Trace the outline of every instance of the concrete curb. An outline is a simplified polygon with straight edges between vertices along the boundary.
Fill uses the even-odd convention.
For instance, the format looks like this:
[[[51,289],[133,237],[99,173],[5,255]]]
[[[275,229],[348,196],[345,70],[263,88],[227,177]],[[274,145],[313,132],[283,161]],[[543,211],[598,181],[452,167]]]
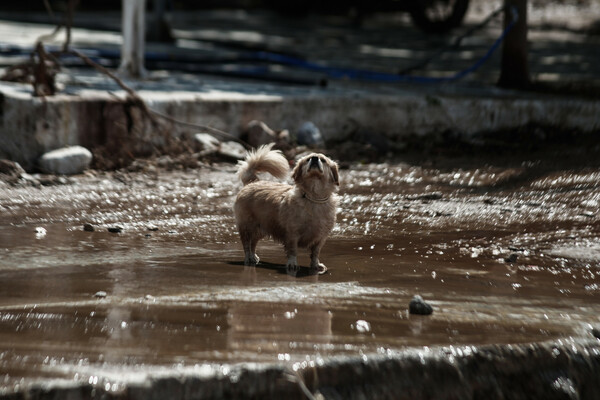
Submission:
[[[513,398],[542,399],[546,400],[570,398],[595,399],[600,391],[600,341],[576,342],[570,339],[551,342],[520,345],[466,346],[415,349],[368,354],[358,357],[337,357],[325,360],[320,357],[290,365],[276,364],[201,365],[192,367],[166,369],[160,372],[147,372],[130,382],[115,383],[114,378],[103,377],[102,370],[93,372],[92,379],[85,382],[86,372],[78,373],[84,383],[51,381],[14,391],[0,392],[0,399],[34,398],[39,400],[60,398],[79,399],[216,399],[220,398],[305,399],[308,392],[315,398],[342,399],[466,399],[483,398],[491,400]]]
[[[479,133],[511,130],[530,125],[547,126],[562,130],[590,133],[600,131],[600,101],[572,98],[547,96],[541,99],[495,89],[484,92],[436,93],[429,91],[404,91],[393,94],[360,90],[332,91],[325,90],[291,94],[270,92],[266,94],[230,91],[200,92],[139,92],[150,108],[185,122],[207,125],[238,136],[247,123],[253,120],[262,120],[275,129],[289,129],[293,131],[306,121],[311,121],[318,126],[326,140],[342,140],[357,132],[376,133],[400,140],[408,135],[424,136],[447,131],[457,132],[467,136]],[[37,158],[45,152],[65,146],[79,145],[90,148],[104,144],[110,138],[118,138],[130,133],[136,119],[131,113],[131,104],[120,100],[124,96],[122,92],[115,96],[101,91],[88,91],[73,95],[62,94],[49,98],[35,98],[23,90],[23,85],[1,83],[0,88],[0,158],[7,158],[18,162],[29,170],[35,167]],[[142,124],[141,130],[146,140],[161,141],[149,124]],[[191,135],[199,131],[171,124],[170,131]]]

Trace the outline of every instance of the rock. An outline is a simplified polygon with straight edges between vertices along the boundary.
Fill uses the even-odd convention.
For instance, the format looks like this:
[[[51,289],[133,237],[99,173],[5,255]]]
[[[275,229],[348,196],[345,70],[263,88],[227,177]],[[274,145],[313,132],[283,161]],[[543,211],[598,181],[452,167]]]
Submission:
[[[234,160],[235,161],[244,159],[246,155],[246,150],[243,145],[239,143],[231,141],[221,143],[220,149],[218,150],[218,154],[222,157],[226,159]]]
[[[321,133],[318,127],[313,123],[309,121],[302,124],[298,130],[296,134],[297,143],[300,145],[304,145],[314,147],[324,147],[324,141]]]
[[[112,227],[108,227],[108,232],[113,233],[121,233],[123,229],[123,228],[119,226],[116,226]]]
[[[209,152],[213,151],[217,151],[221,145],[221,143],[218,139],[211,135],[207,133],[198,133],[194,135],[195,142],[200,146],[202,151],[206,151]]]
[[[420,295],[415,295],[409,304],[409,314],[425,315],[429,315],[433,313],[433,309],[431,305],[425,302]]]
[[[87,223],[83,225],[83,230],[89,232],[94,232],[95,230],[94,226],[91,224]]]
[[[149,225],[148,227],[147,225],[147,230],[150,231],[158,231],[159,229],[158,227],[153,225]]]
[[[107,292],[103,291],[99,291],[94,294],[94,297],[99,298],[106,298],[107,296]]]
[[[600,328],[598,327],[593,327],[591,331],[592,334],[595,338],[600,339]]]
[[[40,239],[46,236],[47,232],[45,228],[41,227],[36,227],[34,231],[35,231],[36,237],[38,239]]]
[[[364,320],[357,320],[354,325],[355,329],[359,332],[361,333],[365,333],[370,332],[371,328],[371,326],[369,322]]]
[[[90,151],[83,147],[79,146],[72,146],[51,151],[43,155],[39,160],[40,169],[47,173],[71,175],[81,173],[88,168],[92,160],[92,155]]]
[[[518,258],[518,254],[514,253],[512,253],[507,257],[503,260],[507,263],[512,263],[516,262]]]

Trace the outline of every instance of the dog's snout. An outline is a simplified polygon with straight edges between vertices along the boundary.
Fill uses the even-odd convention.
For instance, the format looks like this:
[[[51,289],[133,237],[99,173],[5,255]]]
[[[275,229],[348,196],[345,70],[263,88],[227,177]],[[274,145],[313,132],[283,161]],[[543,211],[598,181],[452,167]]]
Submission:
[[[313,156],[309,156],[307,164],[308,166],[308,170],[317,170],[322,173],[323,172],[324,164],[322,158],[317,155]]]

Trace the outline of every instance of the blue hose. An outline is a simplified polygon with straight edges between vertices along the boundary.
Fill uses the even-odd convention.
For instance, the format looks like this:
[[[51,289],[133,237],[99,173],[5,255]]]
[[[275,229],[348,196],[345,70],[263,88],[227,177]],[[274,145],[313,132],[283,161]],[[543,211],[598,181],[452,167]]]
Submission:
[[[515,25],[518,20],[518,13],[515,7],[511,7],[512,18],[509,24],[505,28],[502,33],[484,55],[471,66],[448,77],[431,77],[382,73],[367,70],[347,68],[330,67],[300,59],[274,53],[264,52],[256,52],[257,57],[262,60],[280,64],[294,66],[305,69],[325,73],[329,78],[342,79],[353,79],[366,81],[385,82],[402,82],[425,83],[442,83],[456,81],[475,71],[483,65],[492,55]]]

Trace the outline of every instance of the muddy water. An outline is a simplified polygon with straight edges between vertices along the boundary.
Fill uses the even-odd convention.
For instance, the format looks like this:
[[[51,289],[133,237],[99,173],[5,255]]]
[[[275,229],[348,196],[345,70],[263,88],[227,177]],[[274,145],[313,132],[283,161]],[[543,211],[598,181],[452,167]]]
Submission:
[[[255,268],[243,267],[243,255],[234,224],[231,206],[239,186],[230,164],[181,172],[158,171],[93,175],[76,178],[72,184],[37,188],[0,186],[0,386],[4,394],[46,379],[107,384],[115,391],[150,371],[183,367],[248,361],[288,363],[340,355],[358,355],[425,346],[507,344],[590,338],[591,327],[600,325],[600,221],[600,168],[542,168],[537,164],[528,163],[500,166],[454,162],[441,166],[406,164],[353,165],[342,171],[338,223],[320,258],[329,268],[327,275],[310,275],[305,267],[295,276],[286,274],[282,249],[270,241],[259,242],[258,252],[262,262]],[[408,315],[408,302],[418,293],[434,306],[434,314],[428,317]],[[94,233],[82,230],[85,222],[95,226]],[[308,265],[308,254],[301,254],[300,265]],[[121,233],[108,233],[107,228],[121,226]]]

